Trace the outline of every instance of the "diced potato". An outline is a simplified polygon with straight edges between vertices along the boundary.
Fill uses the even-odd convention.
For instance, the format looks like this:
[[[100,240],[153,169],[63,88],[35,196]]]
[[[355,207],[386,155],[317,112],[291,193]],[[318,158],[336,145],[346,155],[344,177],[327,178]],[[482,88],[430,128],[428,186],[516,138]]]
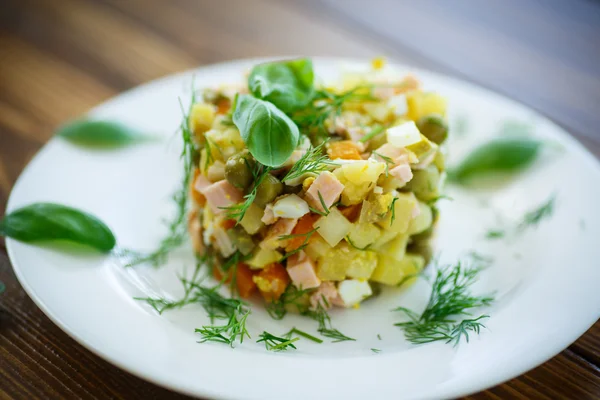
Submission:
[[[343,216],[337,208],[334,207],[330,209],[329,214],[320,218],[314,223],[313,227],[318,229],[317,233],[332,247],[334,247],[349,233],[352,228],[352,224]]]
[[[379,177],[385,170],[385,163],[370,159],[368,160],[362,160],[342,165],[340,168],[341,169],[346,180],[355,184],[376,183]]]
[[[226,128],[228,129],[218,131],[213,129],[209,130],[205,135],[212,145],[211,148],[211,152],[213,159],[225,162],[233,155],[240,152],[245,148],[245,144],[237,128]]]
[[[446,113],[446,99],[438,94],[437,93],[414,91],[407,94],[407,100],[408,110],[407,117],[416,122],[420,118],[429,114],[435,113],[445,117]]]
[[[398,233],[394,231],[388,230],[382,230],[381,232],[381,236],[371,245],[371,249],[379,251],[384,246],[398,236]]]
[[[432,225],[433,221],[433,216],[431,208],[427,205],[425,203],[419,202],[419,214],[415,218],[410,221],[410,225],[407,232],[411,235],[418,234],[425,231]]]
[[[369,223],[355,223],[352,228],[348,236],[354,246],[361,248],[365,248],[373,243],[380,237],[382,233],[380,229],[373,224]]]
[[[359,218],[359,223],[371,223],[379,221],[384,218],[388,211],[393,200],[393,197],[391,193],[387,193],[383,194],[371,194],[368,199],[363,201],[361,211]]]
[[[264,225],[261,219],[265,211],[255,204],[253,202],[247,210],[244,216],[240,222],[240,224],[248,234],[255,235]]]
[[[325,281],[329,280],[342,281],[347,276],[358,279],[368,279],[377,265],[377,256],[375,252],[371,251],[363,251],[355,249],[344,243],[331,250],[318,260],[317,274],[320,279]]]
[[[201,142],[200,137],[212,127],[215,117],[216,112],[216,108],[214,105],[205,103],[197,103],[192,106],[189,117],[189,124],[192,131],[197,140]]]
[[[250,266],[251,269],[261,269],[270,264],[280,261],[283,257],[281,253],[275,250],[270,250],[257,247],[253,253],[252,257],[245,262]]]
[[[417,144],[422,140],[421,137],[422,136],[416,125],[414,121],[409,120],[401,123],[392,127],[388,128],[386,132],[387,142],[391,144],[396,147],[405,147]]]
[[[406,248],[408,243],[409,235],[405,234],[402,234],[397,236],[392,240],[383,246],[379,251],[387,256],[399,261],[403,259],[406,253]]]
[[[377,267],[370,278],[373,281],[388,285],[397,285],[403,281],[403,286],[412,283],[415,279],[409,279],[408,281],[404,281],[407,277],[418,274],[424,267],[424,260],[421,256],[407,253],[402,260],[397,260],[384,254],[379,254]]]
[[[305,251],[311,259],[316,260],[321,257],[326,255],[332,249],[326,241],[317,235],[313,235],[305,249]]]
[[[394,203],[394,217],[392,222],[392,212],[389,212],[384,219],[378,222],[378,225],[383,229],[392,231],[398,233],[404,233],[408,230],[410,222],[413,218],[413,214],[418,202],[413,193],[398,193],[397,199]]]
[[[406,188],[414,193],[419,200],[428,201],[436,198],[440,196],[440,192],[439,189],[441,176],[439,171],[435,165],[431,165],[426,168],[421,170],[413,170],[413,178],[407,183]]]
[[[364,103],[363,106],[364,111],[372,117],[375,121],[383,123],[394,117],[394,108],[390,104],[381,102],[370,102],[368,103]]]

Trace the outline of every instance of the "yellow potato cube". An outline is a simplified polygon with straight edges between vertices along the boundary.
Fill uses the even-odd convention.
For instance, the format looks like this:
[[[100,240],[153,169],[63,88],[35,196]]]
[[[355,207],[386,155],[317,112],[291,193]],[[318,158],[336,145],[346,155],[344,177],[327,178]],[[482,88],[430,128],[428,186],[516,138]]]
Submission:
[[[388,121],[394,117],[394,108],[387,103],[375,102],[371,102],[367,103],[363,103],[362,106],[365,112],[370,116],[377,122],[384,123]]]
[[[385,163],[373,160],[357,160],[357,161],[341,166],[341,170],[346,180],[355,184],[372,183],[376,183],[379,177],[385,170]]]
[[[330,209],[329,214],[318,219],[313,225],[314,228],[318,229],[317,232],[331,247],[335,247],[339,242],[345,238],[352,228],[352,223],[345,218],[336,207]]]
[[[377,265],[377,256],[375,252],[357,250],[343,243],[331,250],[324,256],[319,259],[317,269],[317,274],[320,279],[325,281],[329,280],[340,281],[348,277],[359,279],[368,279],[371,275]]]
[[[433,221],[433,214],[431,208],[427,205],[425,203],[419,202],[419,214],[415,218],[411,220],[409,225],[408,232],[411,235],[419,234],[427,230],[432,225]]]
[[[381,230],[373,224],[369,223],[355,223],[352,228],[348,236],[353,245],[359,248],[365,248],[370,245],[374,243],[381,235]]]
[[[371,276],[370,280],[388,285],[397,285],[401,283],[404,285],[413,283],[415,279],[406,279],[419,273],[423,268],[425,263],[422,256],[413,254],[407,253],[402,260],[398,260],[383,254],[379,254],[377,267]]]
[[[311,237],[311,238],[308,244],[305,249],[306,254],[312,259],[315,260],[325,255],[332,250],[331,246],[323,239],[319,235],[315,235]]]
[[[407,94],[407,104],[408,108],[407,117],[415,122],[420,118],[426,115],[435,113],[445,117],[447,107],[445,98],[436,93],[426,92],[414,91]]]
[[[281,253],[275,250],[271,250],[265,249],[258,247],[253,253],[252,257],[245,262],[250,266],[251,269],[261,269],[270,264],[275,262],[279,262],[283,257]]]
[[[201,135],[202,135],[212,127],[215,118],[216,112],[216,108],[214,105],[205,103],[197,103],[192,105],[189,116],[189,124],[193,134],[199,139]]]
[[[398,261],[402,260],[405,257],[407,244],[408,244],[409,235],[405,234],[403,235],[399,235],[383,246],[379,251],[389,257],[393,258]]]
[[[383,229],[392,231],[398,233],[405,233],[409,228],[410,223],[413,218],[413,213],[418,204],[417,200],[413,193],[400,193],[394,203],[394,214],[392,219],[392,212],[388,213],[385,218],[378,222],[378,225]]]

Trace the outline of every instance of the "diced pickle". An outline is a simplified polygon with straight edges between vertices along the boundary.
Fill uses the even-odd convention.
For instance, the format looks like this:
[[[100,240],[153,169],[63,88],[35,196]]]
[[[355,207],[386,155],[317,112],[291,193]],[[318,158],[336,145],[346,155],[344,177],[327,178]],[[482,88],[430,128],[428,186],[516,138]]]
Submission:
[[[411,220],[410,225],[407,232],[411,235],[419,234],[427,230],[432,225],[433,221],[433,214],[431,208],[427,205],[425,203],[419,202],[419,214],[415,218]]]
[[[251,236],[241,227],[235,226],[227,231],[228,236],[237,249],[244,255],[249,255],[256,246]]]
[[[437,198],[440,194],[439,189],[441,176],[439,171],[435,165],[431,165],[422,170],[414,170],[412,180],[408,182],[404,189],[412,191],[421,201],[428,201]]]
[[[283,190],[283,184],[274,176],[268,173],[260,184],[257,189],[256,197],[254,203],[261,207],[265,207],[269,203],[273,201]]]
[[[420,118],[417,122],[417,126],[420,132],[430,140],[438,145],[443,143],[446,139],[448,135],[448,127],[446,122],[443,117],[437,114],[430,114]]]
[[[359,248],[365,248],[369,246],[375,242],[381,235],[381,231],[378,227],[373,224],[369,223],[355,223],[350,231],[348,235],[348,239],[350,240],[351,244]]]
[[[376,282],[388,285],[397,285],[401,283],[405,286],[412,283],[415,279],[417,274],[422,270],[425,264],[424,258],[420,255],[407,253],[402,260],[397,260],[382,253],[378,255],[378,264],[370,279]]]
[[[247,189],[252,184],[253,178],[253,170],[255,166],[255,161],[248,151],[245,150],[230,157],[225,165],[225,177],[229,183],[240,189]]]
[[[377,264],[377,257],[375,252],[358,250],[343,243],[335,248],[330,250],[327,254],[319,259],[317,270],[317,274],[319,278],[326,281],[329,280],[339,281],[344,280],[347,276],[352,278],[361,279],[368,279],[371,275]]]
[[[261,220],[264,214],[264,210],[255,204],[253,202],[248,208],[244,216],[240,222],[240,224],[248,234],[252,235],[257,233],[264,225],[264,224]]]

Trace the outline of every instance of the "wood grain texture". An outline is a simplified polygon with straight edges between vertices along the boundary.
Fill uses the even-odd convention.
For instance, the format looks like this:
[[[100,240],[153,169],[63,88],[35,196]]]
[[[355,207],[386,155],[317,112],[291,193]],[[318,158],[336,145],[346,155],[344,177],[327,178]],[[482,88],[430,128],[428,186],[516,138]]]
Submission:
[[[322,0],[215,0],[4,0],[0,9],[0,210],[4,210],[9,191],[25,165],[62,122],[85,113],[89,108],[134,85],[194,66],[234,58],[286,54],[368,57],[386,53],[400,61],[470,79],[524,101],[574,132],[595,154],[600,155],[599,116],[600,72],[597,67],[600,44],[597,3],[565,0],[547,0],[544,7],[532,0],[519,1],[519,7],[504,7],[505,1],[458,0],[452,3],[430,0],[417,2],[380,0],[373,2]],[[27,296],[15,278],[0,239],[0,280],[6,283],[7,291],[0,296],[0,399],[75,398],[87,399],[186,398],[141,380],[113,366],[81,347],[48,319]],[[478,399],[530,398],[543,399],[567,398],[586,399],[600,398],[600,323],[596,323],[582,338],[552,360],[518,378],[469,398]]]

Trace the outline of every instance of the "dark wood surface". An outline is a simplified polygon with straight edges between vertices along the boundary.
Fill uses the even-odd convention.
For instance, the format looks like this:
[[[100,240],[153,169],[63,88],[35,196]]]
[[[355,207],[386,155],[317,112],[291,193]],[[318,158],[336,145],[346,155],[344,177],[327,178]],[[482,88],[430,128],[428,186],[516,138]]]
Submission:
[[[417,1],[253,0],[200,1],[194,0],[0,0],[0,210],[4,210],[11,187],[28,161],[51,136],[57,125],[82,113],[119,92],[155,78],[195,66],[235,58],[283,54],[299,54],[368,57],[384,54],[404,62],[468,79],[501,92],[532,106],[567,128],[596,154],[600,156],[600,32],[600,3],[584,0],[497,0]],[[15,278],[3,245],[0,241],[0,279],[8,289],[0,297],[0,399],[67,398],[185,398],[123,372],[83,348],[52,323],[27,296]],[[586,334],[559,355],[526,374],[471,398],[600,399],[600,323],[596,323]]]

